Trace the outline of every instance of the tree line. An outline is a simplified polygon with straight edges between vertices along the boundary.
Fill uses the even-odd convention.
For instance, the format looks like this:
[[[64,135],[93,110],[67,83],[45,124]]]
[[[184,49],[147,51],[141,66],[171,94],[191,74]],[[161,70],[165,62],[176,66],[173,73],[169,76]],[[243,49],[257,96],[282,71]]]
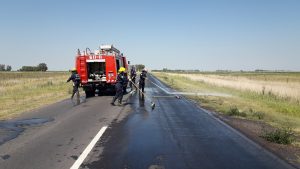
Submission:
[[[141,64],[136,64],[135,67],[136,67],[136,71],[137,71],[141,72],[145,67],[145,65]]]
[[[17,70],[20,71],[47,71],[48,69],[47,64],[45,63],[41,63],[36,66],[23,66],[19,69]],[[0,71],[10,71],[12,70],[12,66],[3,64],[0,64]]]
[[[11,71],[12,69],[12,67],[10,65],[0,64],[0,71]]]
[[[17,71],[47,71],[48,69],[47,64],[45,63],[41,63],[36,66],[22,66],[22,68]]]

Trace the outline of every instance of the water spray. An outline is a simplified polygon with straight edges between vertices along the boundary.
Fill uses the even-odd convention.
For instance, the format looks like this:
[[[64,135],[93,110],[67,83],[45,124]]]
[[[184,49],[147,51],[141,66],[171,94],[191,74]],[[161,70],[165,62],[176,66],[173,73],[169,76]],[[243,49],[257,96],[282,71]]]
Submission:
[[[143,98],[148,98],[148,96],[143,92],[142,91],[135,83],[134,84],[130,78],[129,80],[136,88],[137,89],[138,89],[140,93],[145,97]],[[155,107],[156,106],[154,102],[152,101],[154,100],[149,99],[151,103],[151,107],[153,111]],[[135,95],[133,94],[137,91],[134,90],[130,92],[131,95]]]

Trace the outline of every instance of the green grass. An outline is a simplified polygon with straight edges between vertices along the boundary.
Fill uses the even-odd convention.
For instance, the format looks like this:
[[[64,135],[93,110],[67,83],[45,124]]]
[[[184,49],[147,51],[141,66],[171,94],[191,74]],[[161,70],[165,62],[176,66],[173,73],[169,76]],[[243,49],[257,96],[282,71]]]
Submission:
[[[39,107],[56,102],[70,96],[71,84],[66,84],[66,81],[69,76],[69,72],[1,72],[0,75],[0,119],[7,119],[12,118],[18,115],[23,112],[32,110]]]
[[[271,142],[274,142],[280,144],[290,144],[295,141],[295,137],[294,133],[292,129],[288,127],[281,127],[283,128],[278,128],[272,131],[265,131],[261,137],[262,137]]]
[[[188,92],[211,92],[222,93],[231,95],[231,97],[202,96],[186,96],[199,102],[202,106],[215,111],[237,117],[263,121],[276,127],[284,127],[289,126],[299,133],[300,131],[300,105],[297,101],[277,96],[271,93],[264,94],[255,92],[242,90],[226,87],[208,84],[202,81],[197,81],[181,76],[174,75],[170,76],[170,74],[159,72],[154,73],[154,75],[167,84],[179,91]],[[265,76],[270,81],[276,81],[290,78],[290,81],[300,82],[300,73],[269,73],[269,75],[256,73],[245,73],[245,75],[239,72],[235,76],[245,76],[248,78],[257,79],[259,80]],[[222,76],[226,76],[226,74],[221,74]]]

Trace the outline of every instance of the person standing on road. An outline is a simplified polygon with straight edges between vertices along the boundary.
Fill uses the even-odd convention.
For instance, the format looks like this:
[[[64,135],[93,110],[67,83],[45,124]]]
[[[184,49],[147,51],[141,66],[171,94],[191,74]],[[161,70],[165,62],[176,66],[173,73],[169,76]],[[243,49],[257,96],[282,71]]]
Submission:
[[[132,66],[130,73],[131,82],[130,85],[131,90],[133,90],[133,87],[135,83],[136,77],[136,71],[134,66]]]
[[[126,94],[127,94],[127,88],[129,80],[128,79],[128,74],[125,70],[124,74],[125,78],[125,82],[123,84],[123,95]]]
[[[147,72],[147,70],[146,69],[143,69],[141,75],[140,73],[139,85],[140,91],[141,89],[144,94],[145,81]]]
[[[80,85],[80,77],[78,73],[77,72],[76,68],[73,68],[71,71],[72,73],[68,80],[67,79],[67,83],[72,80],[73,82],[73,92],[71,98],[72,100],[74,96],[76,92],[77,92]]]
[[[119,70],[119,74],[118,74],[116,83],[115,87],[116,93],[112,100],[111,105],[116,105],[114,104],[117,99],[118,99],[119,106],[120,105],[122,104],[123,92],[123,87],[126,82],[125,70],[127,70],[123,67],[122,66]]]

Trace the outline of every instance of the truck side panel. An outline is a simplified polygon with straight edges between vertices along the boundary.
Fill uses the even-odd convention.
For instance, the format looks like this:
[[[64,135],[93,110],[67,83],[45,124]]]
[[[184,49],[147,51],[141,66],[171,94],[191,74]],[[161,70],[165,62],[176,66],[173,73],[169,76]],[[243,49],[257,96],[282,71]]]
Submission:
[[[117,74],[116,65],[116,61],[114,56],[102,56],[105,58],[106,62],[106,79],[107,83],[115,83],[116,81]]]
[[[79,75],[80,75],[81,81],[82,84],[86,84],[88,82],[87,71],[86,56],[77,56],[76,61],[76,68]]]

